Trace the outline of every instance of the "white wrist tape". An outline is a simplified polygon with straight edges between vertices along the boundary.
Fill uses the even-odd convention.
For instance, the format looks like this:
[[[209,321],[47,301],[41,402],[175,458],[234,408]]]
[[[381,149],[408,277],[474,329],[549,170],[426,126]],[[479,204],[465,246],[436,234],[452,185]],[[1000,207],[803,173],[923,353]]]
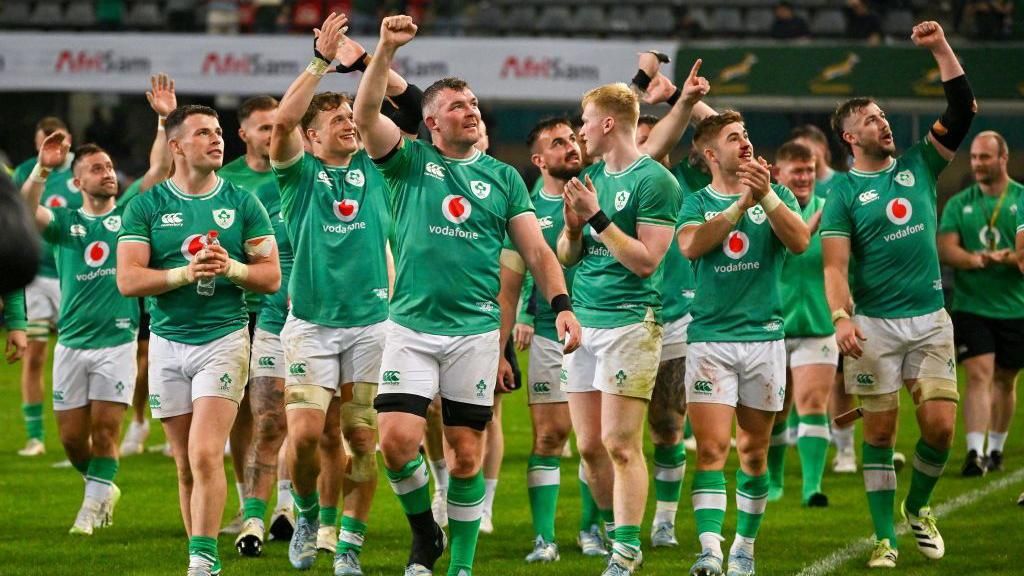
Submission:
[[[233,282],[243,281],[248,277],[249,271],[248,266],[233,259],[229,259],[227,269],[224,276]]]
[[[175,289],[193,282],[194,278],[190,274],[188,265],[166,270],[166,280],[167,284],[171,289]]]
[[[37,162],[30,174],[29,179],[35,182],[42,183],[46,182],[51,172],[51,169],[43,167]]]
[[[781,205],[783,203],[774,190],[772,190],[762,198],[760,202],[766,213],[770,213]]]
[[[722,212],[723,216],[733,225],[736,225],[742,216],[743,212],[742,208],[739,206],[738,202],[733,202],[726,210]]]

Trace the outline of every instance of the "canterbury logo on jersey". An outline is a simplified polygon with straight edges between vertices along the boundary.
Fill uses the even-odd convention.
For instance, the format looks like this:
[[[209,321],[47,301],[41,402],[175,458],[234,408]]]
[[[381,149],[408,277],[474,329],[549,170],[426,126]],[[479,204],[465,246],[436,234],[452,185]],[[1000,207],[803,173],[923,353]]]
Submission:
[[[400,381],[400,371],[394,370],[383,371],[382,378],[382,382],[386,384],[398,384]]]
[[[859,195],[858,198],[862,206],[879,199],[879,194],[873,189],[864,192]]]
[[[538,221],[541,230],[545,230],[550,228],[554,226],[554,222],[552,216],[545,216],[538,219]]]
[[[184,225],[182,213],[171,213],[163,214],[160,219],[162,226],[167,227],[176,227]]]
[[[301,361],[299,362],[294,362],[289,365],[288,370],[289,374],[295,376],[301,376],[306,375],[306,362]]]
[[[428,162],[425,167],[425,171],[424,173],[440,180],[444,180],[445,175],[443,167],[437,164],[432,162]]]
[[[72,237],[82,237],[86,236],[87,232],[85,226],[78,224],[72,224],[69,231]]]
[[[333,182],[325,171],[320,171],[317,175],[317,181],[324,184],[329,188],[333,188]]]
[[[855,375],[856,384],[861,385],[869,386],[875,384],[875,375],[868,373],[859,373]]]
[[[693,390],[696,393],[711,395],[713,391],[713,385],[711,381],[705,380],[698,380],[694,382]]]
[[[542,394],[547,394],[551,392],[550,382],[535,382],[533,385],[533,389],[535,393]]]
[[[272,368],[276,366],[274,357],[270,356],[263,356],[259,358],[257,363],[259,367]]]

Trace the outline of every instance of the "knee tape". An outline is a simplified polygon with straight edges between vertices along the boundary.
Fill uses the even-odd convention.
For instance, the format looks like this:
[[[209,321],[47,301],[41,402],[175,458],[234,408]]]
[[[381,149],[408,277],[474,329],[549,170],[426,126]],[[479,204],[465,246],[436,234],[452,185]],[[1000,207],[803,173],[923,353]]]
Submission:
[[[346,476],[350,480],[354,482],[363,482],[375,479],[377,466],[376,459],[376,450],[371,449],[369,452],[361,454],[353,452],[349,455],[350,468]]]
[[[341,406],[341,420],[342,430],[346,433],[357,428],[364,428],[377,429],[377,412],[374,408],[373,404],[377,389],[377,384],[357,382],[353,384],[353,394],[352,399]]]
[[[287,410],[297,409],[317,409],[326,414],[329,405],[333,396],[334,391],[315,385],[297,385],[290,385],[285,387],[285,401]]]
[[[945,400],[955,402],[959,402],[959,395],[955,381],[951,380],[935,378],[919,378],[910,390],[915,406],[921,406],[924,402],[932,400]]]
[[[885,412],[899,408],[899,391],[877,395],[859,395],[862,410],[869,412]]]

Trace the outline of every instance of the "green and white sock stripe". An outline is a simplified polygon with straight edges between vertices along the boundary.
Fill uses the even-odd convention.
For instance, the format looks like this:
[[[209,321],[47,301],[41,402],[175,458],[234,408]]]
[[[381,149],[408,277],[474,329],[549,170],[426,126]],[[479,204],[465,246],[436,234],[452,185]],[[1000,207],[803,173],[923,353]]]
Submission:
[[[34,403],[32,404],[23,404],[22,409],[27,438],[32,439],[43,440],[44,436],[43,421],[43,403]]]
[[[805,437],[820,438],[828,442],[831,437],[828,422],[828,418],[826,414],[806,414],[799,417],[798,432],[798,437]]]
[[[707,533],[711,533],[720,536],[727,506],[726,479],[723,471],[697,471],[694,475],[691,496],[698,536]]]
[[[336,552],[340,555],[352,550],[357,554],[361,553],[361,550],[364,543],[367,527],[366,523],[347,515],[343,515],[341,523],[341,529],[338,540]]]
[[[865,442],[862,446],[863,458],[863,475],[869,507],[877,539],[884,539],[888,538],[892,546],[897,547],[897,540],[895,532],[894,515],[895,493],[897,482],[893,461],[894,448],[888,447],[875,447]]]
[[[250,497],[243,500],[243,519],[246,520],[253,518],[263,520],[265,516],[267,507],[267,502],[261,498]]]
[[[776,420],[771,430],[770,446],[783,446],[787,444],[786,438],[787,438],[786,432],[788,428],[787,420],[781,420],[783,421]]]
[[[466,574],[471,574],[478,540],[480,522],[483,512],[485,496],[485,485],[482,472],[478,472],[475,476],[468,478],[451,477],[448,492],[448,510],[451,558],[448,571],[448,575],[457,576],[464,570]]]
[[[913,462],[913,469],[910,487],[906,501],[906,509],[912,514],[917,515],[922,507],[927,506],[935,486],[944,469],[949,457],[949,450],[940,450],[927,445],[923,440],[919,440],[916,446]]]
[[[560,484],[560,456],[543,456],[531,454],[528,460],[528,494],[531,510],[531,516],[535,534],[543,537],[546,542],[554,542],[554,528]]]
[[[457,494],[453,500],[452,489],[455,483],[453,480],[450,485],[447,503],[449,520],[454,520],[460,522],[473,522],[478,521],[482,518],[484,506],[484,496],[481,494],[479,498],[466,501],[462,501]]]
[[[209,568],[215,566],[219,561],[219,556],[217,546],[217,541],[214,537],[200,536],[193,536],[189,538],[188,552],[190,557],[190,567],[197,560],[200,562],[208,564]]]
[[[827,458],[830,434],[828,426],[828,418],[826,414],[806,414],[800,416],[800,423],[798,429],[798,450],[801,461],[802,485],[802,498],[805,504],[813,494],[821,491],[821,482]]]
[[[529,488],[560,485],[560,457],[556,456],[542,456],[531,454],[528,459],[527,480]]]
[[[737,470],[736,475],[737,484],[736,493],[736,502],[738,511],[737,528],[737,534],[746,538],[752,539],[756,538],[767,504],[768,488],[769,483],[767,474],[752,476],[747,474],[741,470]]]
[[[294,505],[297,515],[309,521],[318,521],[319,513],[319,495],[317,491],[313,491],[310,495],[303,496],[296,493],[293,486],[292,493]]]
[[[386,473],[393,490],[401,502],[404,512],[408,515],[418,514],[430,509],[431,501],[428,487],[429,479],[427,468],[422,455],[417,455],[415,459],[409,462],[398,471],[393,471],[386,468]]]
[[[85,476],[86,482],[85,493],[86,497],[92,498],[98,501],[105,501],[109,496],[111,490],[111,486],[118,470],[119,464],[118,459],[103,457],[94,457],[89,462],[88,469]]]
[[[621,525],[616,528],[616,538],[612,548],[613,555],[617,556],[621,559],[631,563],[635,561],[640,553],[640,526],[634,525]]]
[[[681,442],[679,444],[668,446],[655,445],[654,454],[656,509],[654,523],[674,522],[682,489],[682,483],[685,475],[686,463],[685,448]]]

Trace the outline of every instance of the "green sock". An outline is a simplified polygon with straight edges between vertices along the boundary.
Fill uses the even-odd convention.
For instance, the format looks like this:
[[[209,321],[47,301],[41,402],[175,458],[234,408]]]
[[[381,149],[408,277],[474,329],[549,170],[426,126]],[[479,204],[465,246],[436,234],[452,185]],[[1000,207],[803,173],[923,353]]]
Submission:
[[[697,471],[694,475],[691,491],[691,495],[698,538],[703,534],[710,533],[720,537],[722,533],[722,529],[727,505],[726,481],[724,472],[720,470],[714,471]]]
[[[341,530],[337,545],[336,554],[340,555],[352,550],[358,555],[361,551],[364,542],[367,529],[366,523],[347,515],[343,515],[341,523]]]
[[[656,525],[665,522],[674,523],[686,467],[686,454],[684,445],[681,443],[669,446],[654,446],[654,454],[656,509],[654,521]]]
[[[912,477],[909,492],[905,503],[907,511],[917,516],[921,508],[927,506],[935,486],[943,471],[950,454],[949,450],[938,450],[926,444],[923,439],[917,442],[914,456]]]
[[[429,490],[429,478],[426,465],[421,454],[417,454],[416,458],[408,463],[399,470],[395,471],[385,468],[386,474],[393,490],[398,497],[403,510],[407,516],[418,514],[431,509],[431,496]]]
[[[894,503],[897,481],[893,461],[894,448],[888,447],[876,447],[864,442],[863,447],[863,475],[867,496],[869,508],[872,518],[877,539],[888,539],[891,546],[898,547],[894,523]]]
[[[756,538],[766,508],[769,482],[766,474],[751,476],[739,469],[736,473],[736,502],[738,512],[736,530],[737,535],[752,540]]]
[[[22,404],[22,410],[25,424],[26,434],[28,439],[36,439],[41,441],[44,439],[43,418],[43,403],[36,403],[34,404]]]
[[[791,407],[786,420],[786,428],[797,428],[799,424],[799,416],[795,408]]]
[[[821,483],[826,461],[830,438],[828,423],[828,418],[826,414],[805,414],[800,417],[797,448],[800,457],[802,476],[802,502],[806,503],[813,494],[821,492]]]
[[[560,456],[542,456],[531,454],[528,460],[527,478],[528,482],[528,493],[534,530],[535,534],[543,537],[546,542],[554,542],[555,534],[555,518],[560,486]]]
[[[244,498],[243,505],[243,519],[247,520],[251,518],[257,518],[261,520],[264,520],[267,507],[267,501],[262,499],[253,497]]]
[[[639,555],[641,546],[640,537],[640,526],[634,525],[621,525],[615,527],[615,539],[612,549],[613,554],[628,562],[633,562]]]
[[[614,520],[614,512],[612,509],[604,510],[599,509],[599,513],[604,525],[606,537],[610,540],[615,540],[615,530],[616,528]]]
[[[589,531],[592,526],[599,524],[600,520],[600,514],[589,487],[585,474],[584,466],[581,460],[578,470],[578,479],[581,503],[580,531]]]
[[[771,431],[771,437],[767,457],[767,463],[769,482],[773,495],[773,499],[777,499],[781,494],[784,484],[784,469],[787,444],[786,434],[788,426],[786,420],[781,420],[776,419]]]
[[[310,495],[302,496],[296,493],[293,486],[292,491],[293,503],[299,517],[304,518],[309,521],[313,521],[318,520],[319,512],[319,496],[318,492],[314,490]]]
[[[118,470],[119,464],[118,460],[114,458],[104,457],[94,457],[89,460],[89,464],[85,476],[86,480],[85,493],[86,496],[98,501],[104,501],[109,497],[114,479]]]
[[[189,538],[188,552],[190,557],[199,557],[211,562],[214,570],[220,570],[220,562],[216,538],[205,536],[193,536]]]
[[[450,543],[450,563],[447,575],[452,576],[460,576],[460,570],[464,570],[467,575],[471,575],[476,549],[485,493],[485,485],[482,472],[478,472],[475,476],[468,478],[451,477],[448,492],[448,508]]]
[[[71,462],[72,466],[78,471],[80,472],[83,477],[87,476],[90,463],[91,459],[87,459],[79,462]]]
[[[338,512],[337,506],[321,506],[319,512],[319,520],[320,526],[335,526],[337,522]]]

